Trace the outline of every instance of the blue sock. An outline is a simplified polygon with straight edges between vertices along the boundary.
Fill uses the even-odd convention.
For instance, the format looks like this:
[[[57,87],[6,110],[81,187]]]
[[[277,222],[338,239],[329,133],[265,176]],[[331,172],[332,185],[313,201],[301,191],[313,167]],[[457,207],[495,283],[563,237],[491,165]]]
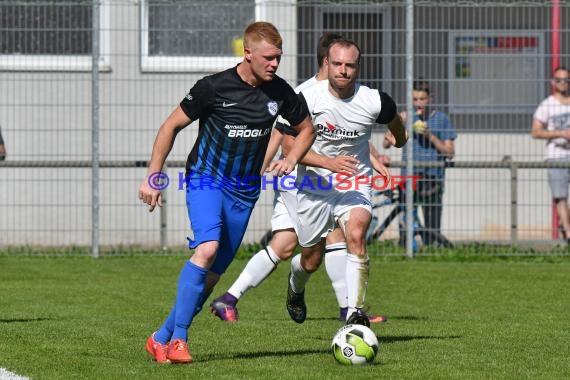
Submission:
[[[174,329],[175,321],[175,315],[176,307],[174,306],[166,320],[163,324],[155,334],[154,336],[154,340],[162,344],[167,344],[171,339],[172,334]]]
[[[202,294],[201,296],[194,312],[194,316],[196,316],[202,309],[204,304],[212,292],[213,289],[208,290],[210,291],[205,290]]]
[[[187,261],[180,274],[176,299],[176,303],[174,309],[175,319],[174,328],[171,339],[180,339],[187,341],[188,336],[187,331],[190,326],[194,316],[194,312],[199,304],[205,287],[206,277],[208,269],[199,267],[190,261]]]

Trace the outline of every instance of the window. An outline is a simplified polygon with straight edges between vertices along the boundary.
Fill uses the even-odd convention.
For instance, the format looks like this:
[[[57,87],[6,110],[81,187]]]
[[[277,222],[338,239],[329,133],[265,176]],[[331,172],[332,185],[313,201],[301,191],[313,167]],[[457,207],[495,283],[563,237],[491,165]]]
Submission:
[[[500,31],[457,31],[449,34],[449,92],[451,113],[532,113],[540,101],[544,98],[543,87],[537,84],[544,83],[542,76],[544,72],[543,37],[542,32],[530,31],[498,30]]]
[[[92,33],[93,13],[92,2],[83,0],[51,2],[39,2],[35,0],[23,0],[13,1],[9,0],[0,2],[0,69],[7,70],[91,70],[92,58]],[[108,9],[103,3],[100,7],[100,44],[101,66],[106,66],[108,57],[105,53],[108,38],[103,31],[108,30]]]
[[[256,0],[211,1],[193,0],[143,0],[141,9],[142,71],[218,71],[229,67],[241,61],[241,40],[245,27],[256,20]]]
[[[333,31],[339,33],[348,38],[359,42],[362,53],[360,65],[359,82],[373,88],[379,88],[389,93],[390,89],[391,68],[387,58],[392,54],[391,45],[391,26],[390,17],[387,17],[387,8],[380,5],[364,5],[360,6],[346,5],[331,6],[315,5],[310,3],[299,7],[299,45],[299,65],[300,82],[314,75],[317,69],[315,59],[315,51],[317,42],[323,31]]]

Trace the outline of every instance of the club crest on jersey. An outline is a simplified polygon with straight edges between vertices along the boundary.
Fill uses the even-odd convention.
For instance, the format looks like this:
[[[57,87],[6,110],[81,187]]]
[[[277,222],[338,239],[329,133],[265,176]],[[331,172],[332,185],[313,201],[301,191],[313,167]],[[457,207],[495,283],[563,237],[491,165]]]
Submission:
[[[275,116],[277,114],[278,110],[278,106],[277,102],[273,101],[271,101],[267,103],[267,107],[269,112],[272,116]]]

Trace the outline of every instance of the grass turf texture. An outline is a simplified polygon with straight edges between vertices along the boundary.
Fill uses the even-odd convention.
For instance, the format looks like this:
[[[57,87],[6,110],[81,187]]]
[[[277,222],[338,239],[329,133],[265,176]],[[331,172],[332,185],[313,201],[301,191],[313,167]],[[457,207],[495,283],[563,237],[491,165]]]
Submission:
[[[22,257],[0,256],[0,367],[34,379],[208,378],[225,379],[376,379],[380,378],[505,379],[570,379],[570,358],[568,319],[570,262],[566,259],[555,262],[516,261],[470,262],[436,260],[431,261],[372,258],[368,300],[373,312],[382,312],[389,316],[388,323],[372,326],[380,343],[380,352],[371,366],[345,367],[336,363],[329,350],[332,337],[341,325],[336,319],[339,310],[323,267],[313,276],[307,289],[308,319],[303,325],[290,321],[285,308],[286,280],[290,263],[282,264],[264,284],[248,293],[239,303],[240,321],[234,324],[223,323],[205,310],[195,320],[190,332],[190,348],[196,362],[190,365],[157,365],[144,350],[145,340],[167,315],[173,302],[178,274],[184,260],[180,257],[108,257],[95,260],[84,257]],[[234,280],[247,261],[235,260],[215,291],[216,296]]]

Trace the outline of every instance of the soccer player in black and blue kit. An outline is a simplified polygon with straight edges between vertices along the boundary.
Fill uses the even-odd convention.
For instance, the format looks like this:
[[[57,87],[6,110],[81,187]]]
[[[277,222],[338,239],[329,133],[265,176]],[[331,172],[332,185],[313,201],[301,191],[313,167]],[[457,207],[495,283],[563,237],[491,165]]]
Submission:
[[[289,121],[299,133],[294,147],[287,157],[272,163],[268,169],[278,176],[290,173],[312,144],[315,134],[306,105],[286,82],[275,74],[282,54],[282,40],[276,28],[268,22],[255,22],[247,27],[244,34],[244,60],[235,67],[199,80],[161,126],[155,140],[147,174],[139,190],[139,199],[150,206],[150,212],[157,205],[161,206],[161,194],[151,180],[161,170],[178,132],[195,120],[199,119],[198,139],[188,157],[186,168],[186,196],[188,213],[194,235],[188,247],[195,251],[182,269],[179,277],[175,304],[163,325],[147,339],[146,350],[159,362],[192,363],[192,357],[188,350],[188,330],[195,314],[199,311],[214,286],[232,261],[241,242],[260,190],[260,173],[274,122],[279,114]]]

